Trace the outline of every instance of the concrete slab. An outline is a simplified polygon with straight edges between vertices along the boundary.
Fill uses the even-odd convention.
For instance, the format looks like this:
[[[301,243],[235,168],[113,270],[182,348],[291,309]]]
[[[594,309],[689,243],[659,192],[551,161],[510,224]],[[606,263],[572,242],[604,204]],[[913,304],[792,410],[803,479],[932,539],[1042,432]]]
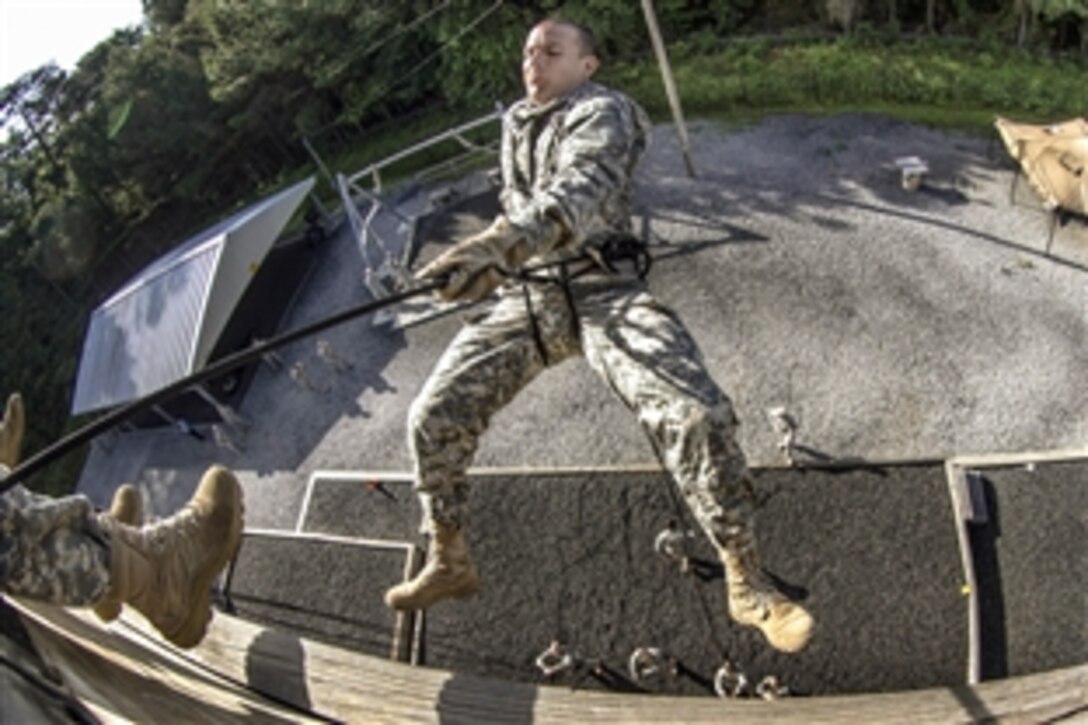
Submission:
[[[409,474],[389,475],[341,473],[317,473],[312,480],[312,487],[303,524],[303,531],[401,541],[415,541],[419,537],[421,510],[417,497],[412,490],[413,481]]]

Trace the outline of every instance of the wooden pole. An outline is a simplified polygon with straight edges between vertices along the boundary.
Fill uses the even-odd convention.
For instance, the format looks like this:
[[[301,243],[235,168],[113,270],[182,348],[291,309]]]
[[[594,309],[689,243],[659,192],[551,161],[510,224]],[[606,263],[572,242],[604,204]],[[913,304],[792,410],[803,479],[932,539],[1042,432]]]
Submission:
[[[658,23],[652,0],[642,0],[641,4],[665,87],[667,96],[677,130],[685,163],[690,178],[697,178],[690,153],[690,144],[679,98]]]

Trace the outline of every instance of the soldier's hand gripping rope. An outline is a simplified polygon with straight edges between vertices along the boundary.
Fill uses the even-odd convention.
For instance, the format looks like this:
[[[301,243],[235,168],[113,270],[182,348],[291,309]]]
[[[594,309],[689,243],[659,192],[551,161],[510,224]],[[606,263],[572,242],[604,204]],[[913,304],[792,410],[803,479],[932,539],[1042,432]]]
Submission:
[[[505,217],[500,216],[487,229],[458,243],[421,269],[416,275],[417,279],[436,282],[436,296],[445,301],[476,302],[486,297],[522,266],[532,254],[532,249],[523,233],[507,221]]]

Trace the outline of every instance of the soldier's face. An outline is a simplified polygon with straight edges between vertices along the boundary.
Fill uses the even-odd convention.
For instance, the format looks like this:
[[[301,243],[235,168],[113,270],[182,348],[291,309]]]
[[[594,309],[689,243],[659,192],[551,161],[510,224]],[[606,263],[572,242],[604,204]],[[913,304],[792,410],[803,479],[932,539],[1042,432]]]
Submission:
[[[588,80],[599,65],[599,61],[594,55],[586,54],[575,28],[546,21],[534,27],[527,38],[524,48],[522,70],[527,97],[534,103],[541,104],[562,96]]]

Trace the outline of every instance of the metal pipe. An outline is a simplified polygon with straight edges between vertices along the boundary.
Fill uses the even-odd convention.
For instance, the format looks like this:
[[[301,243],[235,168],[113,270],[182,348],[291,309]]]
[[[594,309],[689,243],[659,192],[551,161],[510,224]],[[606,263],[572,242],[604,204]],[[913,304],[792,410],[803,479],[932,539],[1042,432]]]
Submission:
[[[655,52],[679,138],[683,156],[688,173],[691,178],[696,178],[696,174],[690,154],[690,144],[678,94],[653,5],[652,0],[642,0],[642,8]]]

